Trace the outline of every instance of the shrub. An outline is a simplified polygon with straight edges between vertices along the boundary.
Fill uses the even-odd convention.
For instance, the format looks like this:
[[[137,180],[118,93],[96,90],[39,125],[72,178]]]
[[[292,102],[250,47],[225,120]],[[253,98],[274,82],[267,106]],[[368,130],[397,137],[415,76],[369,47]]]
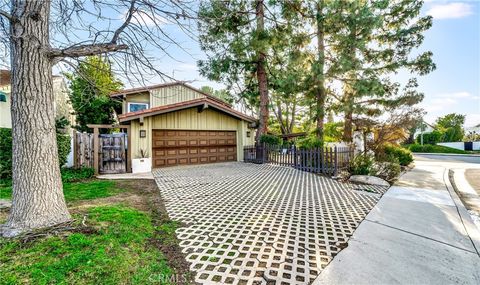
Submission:
[[[10,178],[12,174],[12,134],[11,129],[4,128],[0,128],[0,178]]]
[[[413,144],[409,146],[409,150],[415,153],[417,152],[428,153],[447,153],[461,154],[465,154],[469,153],[465,151],[452,148],[439,145],[425,145]]]
[[[440,142],[444,134],[441,132],[437,130],[435,130],[429,133],[424,133],[423,136],[423,143],[426,144],[432,144],[432,145],[437,143]],[[422,134],[418,135],[416,139],[417,143],[421,144],[421,138]]]
[[[12,133],[11,129],[0,128],[0,178],[11,178],[12,174]],[[69,135],[57,133],[57,140],[58,154],[60,166],[64,165],[66,163],[68,155],[70,151],[70,137]]]
[[[389,182],[391,182],[397,178],[400,175],[401,171],[401,167],[396,158],[392,156],[388,157],[391,161],[383,161],[375,162],[373,166],[371,168],[371,175],[373,175],[381,178]]]
[[[406,166],[413,162],[413,156],[410,150],[392,145],[386,145],[383,149],[385,155],[388,156],[392,156],[398,159],[399,164],[403,166]]]
[[[67,161],[68,154],[70,153],[71,147],[71,140],[70,135],[57,133],[57,139],[58,157],[60,166],[64,166]]]
[[[62,168],[61,171],[62,181],[65,182],[74,182],[89,179],[93,177],[95,172],[94,168],[83,167],[78,169],[70,168]]]
[[[310,135],[306,137],[298,140],[297,143],[297,147],[305,149],[317,148],[321,148],[324,145],[322,140],[317,137],[313,135]]]
[[[282,140],[280,137],[273,135],[266,134],[260,136],[260,142],[269,145],[273,145],[275,146],[282,145]]]
[[[350,170],[349,172],[353,175],[372,175],[372,174],[371,170],[374,163],[374,159],[373,155],[366,154],[363,154],[355,156],[350,165]]]

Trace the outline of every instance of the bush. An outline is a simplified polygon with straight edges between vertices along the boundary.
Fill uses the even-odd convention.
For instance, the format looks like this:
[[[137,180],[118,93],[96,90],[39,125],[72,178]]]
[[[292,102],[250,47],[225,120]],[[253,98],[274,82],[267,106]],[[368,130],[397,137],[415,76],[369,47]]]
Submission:
[[[57,133],[57,139],[58,157],[60,166],[64,166],[67,161],[68,154],[70,153],[71,147],[71,140],[70,135]]]
[[[400,165],[405,166],[409,165],[413,160],[413,156],[410,150],[392,145],[386,145],[383,149],[385,155],[387,156],[391,156],[395,157],[398,161]]]
[[[355,156],[350,165],[350,170],[349,172],[353,175],[373,175],[371,171],[374,163],[374,158],[372,155],[366,154],[363,154]]]
[[[306,137],[298,140],[297,143],[297,147],[304,149],[319,148],[323,147],[324,144],[322,140],[317,137],[313,135],[310,135]]]
[[[278,136],[265,134],[260,136],[260,142],[269,145],[273,145],[275,146],[282,145],[282,139],[279,137]]]
[[[467,154],[469,153],[465,151],[452,148],[439,145],[425,145],[413,144],[409,146],[409,150],[415,153],[417,152],[426,153],[446,153],[463,154]]]
[[[437,130],[435,130],[429,133],[424,133],[423,136],[423,143],[426,144],[435,144],[441,141],[444,134],[441,132]],[[416,140],[419,145],[421,142],[421,137],[422,135],[421,134],[417,136]]]
[[[389,182],[391,182],[397,178],[400,175],[401,171],[401,167],[396,158],[392,156],[389,157],[390,161],[387,161],[375,162],[371,169],[371,175],[373,175],[381,178]]]
[[[4,128],[0,128],[0,178],[7,179],[12,177],[12,133],[11,129]],[[58,154],[60,166],[64,165],[66,163],[68,155],[70,151],[70,137],[69,135],[57,133],[57,140]]]
[[[62,181],[65,182],[74,182],[89,179],[93,177],[95,172],[94,168],[83,167],[78,169],[70,168],[62,168],[61,171]]]
[[[11,178],[12,172],[12,134],[11,129],[4,128],[0,128],[0,178],[4,179],[7,178]]]

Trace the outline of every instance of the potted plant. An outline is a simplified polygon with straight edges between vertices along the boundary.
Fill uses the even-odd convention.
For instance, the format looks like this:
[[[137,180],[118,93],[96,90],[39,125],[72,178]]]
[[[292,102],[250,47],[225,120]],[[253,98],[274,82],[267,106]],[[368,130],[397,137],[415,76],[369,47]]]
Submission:
[[[151,171],[151,159],[152,158],[148,157],[148,152],[145,150],[141,149],[138,158],[132,159],[132,173],[136,173],[149,172]]]

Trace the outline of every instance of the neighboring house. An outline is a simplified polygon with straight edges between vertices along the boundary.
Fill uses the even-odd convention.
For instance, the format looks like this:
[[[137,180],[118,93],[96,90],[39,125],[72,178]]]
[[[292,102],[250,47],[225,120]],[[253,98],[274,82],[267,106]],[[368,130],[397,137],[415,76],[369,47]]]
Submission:
[[[421,129],[420,128],[415,131],[414,135],[414,139],[416,139],[418,135],[420,135],[422,133],[430,133],[434,131],[435,129],[436,128],[432,125],[426,122],[422,122],[424,123],[424,127],[423,130]]]
[[[53,90],[55,98],[55,102],[54,106],[56,119],[64,117],[69,121],[72,126],[75,122],[75,117],[73,114],[73,109],[69,99],[67,86],[63,77],[55,75],[53,77]],[[10,85],[11,75],[9,70],[0,70],[0,128],[12,128],[11,115],[11,87]]]
[[[130,124],[131,140],[130,145],[133,158],[140,158],[143,153],[152,158],[152,167],[160,167],[178,165],[197,164],[243,160],[243,146],[254,144],[255,131],[252,127],[256,119],[233,109],[231,105],[182,82],[175,82],[140,88],[129,89],[113,93],[111,97],[123,100],[123,113],[118,116],[119,122],[123,124]]]

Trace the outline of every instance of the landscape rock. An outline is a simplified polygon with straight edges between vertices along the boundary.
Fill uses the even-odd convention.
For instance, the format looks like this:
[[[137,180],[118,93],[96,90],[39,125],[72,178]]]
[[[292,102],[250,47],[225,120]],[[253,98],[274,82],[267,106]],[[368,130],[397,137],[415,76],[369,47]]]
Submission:
[[[385,186],[389,187],[390,185],[388,182],[378,177],[366,175],[353,175],[349,178],[349,182],[356,183],[366,184],[375,185]]]

